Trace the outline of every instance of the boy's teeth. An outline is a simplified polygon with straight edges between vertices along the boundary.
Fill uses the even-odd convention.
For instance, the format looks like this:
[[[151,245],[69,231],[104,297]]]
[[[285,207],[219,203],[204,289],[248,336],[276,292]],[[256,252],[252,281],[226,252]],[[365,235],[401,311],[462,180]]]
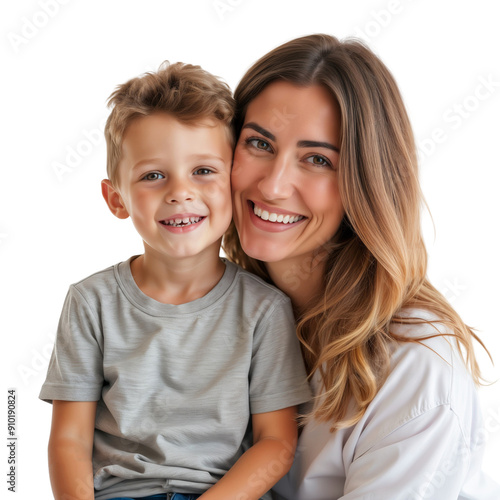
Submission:
[[[254,204],[253,210],[255,215],[263,220],[272,222],[276,222],[285,224],[292,223],[296,222],[304,218],[304,216],[298,215],[293,216],[280,214],[269,212],[258,207]]]
[[[202,218],[203,217],[187,217],[183,218],[179,218],[173,219],[166,221],[166,224],[169,225],[178,227],[182,227],[188,225],[199,222]]]

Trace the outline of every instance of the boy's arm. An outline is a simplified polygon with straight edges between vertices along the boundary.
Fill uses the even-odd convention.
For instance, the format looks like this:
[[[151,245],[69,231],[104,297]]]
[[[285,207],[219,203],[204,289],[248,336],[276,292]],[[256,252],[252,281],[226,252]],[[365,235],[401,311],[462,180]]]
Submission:
[[[53,400],[52,424],[48,450],[49,458],[49,469],[52,488],[55,500],[89,500],[94,498],[92,455],[96,408],[97,402],[85,402],[59,401]]]
[[[283,476],[288,472],[293,462],[297,439],[296,407],[290,407],[280,410],[252,415],[252,423],[254,439],[254,445],[243,454],[233,467],[229,470],[221,480],[201,496],[199,500],[257,500],[265,493]]]

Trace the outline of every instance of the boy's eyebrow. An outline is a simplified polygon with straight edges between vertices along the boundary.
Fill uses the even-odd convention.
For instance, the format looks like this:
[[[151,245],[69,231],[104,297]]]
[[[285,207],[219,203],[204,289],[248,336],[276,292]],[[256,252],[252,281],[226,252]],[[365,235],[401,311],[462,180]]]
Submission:
[[[157,158],[150,158],[152,159],[147,159],[139,161],[135,164],[133,165],[132,169],[135,169],[140,167],[143,165],[148,164],[161,163],[161,159]]]
[[[225,160],[220,156],[209,153],[204,154],[193,154],[188,157],[194,161],[211,160],[216,160],[222,163],[225,163]],[[155,164],[161,164],[165,161],[160,158],[151,158],[149,159],[142,160],[134,164],[132,168],[136,169],[144,165]]]
[[[276,141],[276,137],[270,132],[258,125],[254,122],[249,122],[242,127],[243,129],[247,128],[252,129],[259,133],[265,137],[273,141]]]
[[[190,155],[191,159],[200,161],[203,160],[217,160],[223,163],[225,163],[224,159],[220,156],[214,154],[208,153],[204,154],[194,154]]]

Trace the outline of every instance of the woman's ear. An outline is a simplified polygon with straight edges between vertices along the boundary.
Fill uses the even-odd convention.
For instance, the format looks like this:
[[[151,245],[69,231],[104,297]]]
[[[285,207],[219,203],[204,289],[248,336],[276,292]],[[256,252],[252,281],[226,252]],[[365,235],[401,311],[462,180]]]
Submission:
[[[109,179],[104,179],[101,183],[102,194],[111,212],[117,217],[121,219],[125,219],[129,217],[129,215],[124,205],[121,197],[118,191],[114,187]]]

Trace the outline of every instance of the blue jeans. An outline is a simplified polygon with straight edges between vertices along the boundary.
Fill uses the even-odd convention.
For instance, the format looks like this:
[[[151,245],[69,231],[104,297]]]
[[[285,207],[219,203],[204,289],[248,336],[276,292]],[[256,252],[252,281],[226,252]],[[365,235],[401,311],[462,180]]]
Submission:
[[[176,493],[169,497],[168,498],[168,494],[159,494],[146,497],[135,498],[129,497],[117,497],[110,500],[195,500],[202,495],[196,494],[186,494]]]

